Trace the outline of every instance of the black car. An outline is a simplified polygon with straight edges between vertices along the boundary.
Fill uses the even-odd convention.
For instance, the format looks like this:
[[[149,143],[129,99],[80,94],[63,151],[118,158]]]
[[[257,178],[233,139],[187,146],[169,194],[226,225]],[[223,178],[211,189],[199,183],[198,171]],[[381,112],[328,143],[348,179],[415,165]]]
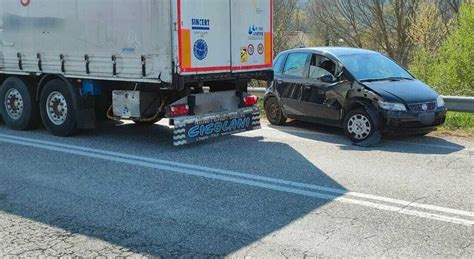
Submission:
[[[377,52],[362,49],[350,48],[323,47],[319,48],[306,48],[289,50],[279,54],[274,61],[274,67],[275,77],[266,93],[264,100],[264,106],[269,122],[276,125],[283,125],[288,118],[292,119],[319,123],[343,128],[346,134],[353,142],[358,143],[367,140],[377,132],[399,132],[419,134],[426,134],[435,130],[437,126],[444,123],[447,111],[442,97],[432,89],[422,82],[417,80],[405,69],[389,58]]]

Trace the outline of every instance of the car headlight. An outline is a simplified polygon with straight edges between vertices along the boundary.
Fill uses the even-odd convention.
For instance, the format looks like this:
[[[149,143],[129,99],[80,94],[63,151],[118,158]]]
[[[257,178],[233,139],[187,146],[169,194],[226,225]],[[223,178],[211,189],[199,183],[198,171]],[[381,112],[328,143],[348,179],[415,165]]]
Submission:
[[[380,108],[385,110],[396,111],[407,111],[406,107],[404,104],[400,103],[395,103],[385,102],[379,101],[378,103]]]
[[[442,96],[439,96],[437,99],[437,106],[438,108],[445,107],[445,102]]]

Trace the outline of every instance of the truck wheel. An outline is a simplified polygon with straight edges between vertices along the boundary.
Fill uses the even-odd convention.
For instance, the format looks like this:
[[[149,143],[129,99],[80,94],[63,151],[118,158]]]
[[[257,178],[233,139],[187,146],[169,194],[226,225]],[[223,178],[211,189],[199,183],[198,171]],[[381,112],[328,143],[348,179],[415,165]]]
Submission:
[[[42,90],[40,98],[40,108],[42,120],[45,126],[53,135],[58,136],[65,137],[73,135],[77,133],[76,116],[72,96],[64,82],[58,78],[47,83]]]
[[[35,92],[30,90],[28,87],[27,82],[22,79],[15,77],[11,77],[4,81],[4,82],[0,88],[0,111],[4,121],[9,128],[16,130],[25,130],[32,129],[38,126],[39,122],[39,117],[38,106],[35,100]]]
[[[265,101],[265,103],[264,107],[266,114],[267,118],[271,124],[276,125],[282,125],[286,123],[287,119],[284,114],[278,101],[275,97],[272,97]]]
[[[343,123],[345,135],[349,138],[355,143],[359,143],[364,141],[371,137],[379,128],[377,121],[380,119],[373,116],[379,116],[368,112],[366,109],[360,108],[351,111],[346,115]]]

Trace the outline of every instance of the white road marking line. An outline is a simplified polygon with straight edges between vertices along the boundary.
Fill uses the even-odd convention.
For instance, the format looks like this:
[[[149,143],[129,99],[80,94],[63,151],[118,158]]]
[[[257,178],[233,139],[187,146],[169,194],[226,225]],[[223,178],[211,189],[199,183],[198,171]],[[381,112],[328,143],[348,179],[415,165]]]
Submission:
[[[379,196],[349,191],[343,189],[339,189],[291,181],[245,173],[241,173],[227,170],[212,168],[190,164],[158,159],[144,157],[110,151],[96,149],[79,146],[39,140],[8,135],[0,134],[0,137],[10,138],[23,141],[28,141],[43,144],[79,150],[83,151],[115,156],[149,162],[182,167],[185,168],[192,169],[245,178],[279,184],[289,185],[290,186],[328,192],[336,194],[356,197],[391,203],[408,207],[420,208],[463,216],[474,217],[474,212],[442,207],[433,205],[424,204]]]
[[[340,195],[345,195],[391,203],[404,206],[426,209],[463,216],[474,217],[474,212],[467,211],[448,208],[432,205],[424,204],[396,199],[380,196],[348,191],[343,189],[339,189],[291,181],[268,177],[245,173],[241,173],[227,170],[212,168],[190,164],[158,159],[144,157],[110,151],[96,149],[79,146],[39,140],[8,135],[0,134],[0,137],[10,138],[23,141],[28,141],[43,144],[79,150],[83,151],[115,156],[149,162],[182,167],[185,168],[205,171],[256,180],[265,181],[272,183],[288,185],[294,187],[305,188],[320,191],[328,192]]]
[[[337,189],[311,185],[266,177],[254,176],[254,180],[263,180],[268,182],[268,180],[282,184],[292,185],[296,187],[300,187],[336,193],[337,195],[333,195],[315,192],[261,182],[221,175],[224,172],[229,172],[237,176],[251,178],[245,174],[185,164],[174,162],[141,157],[106,151],[93,149],[77,146],[37,140],[0,134],[0,141],[4,142],[54,151],[73,154],[100,159],[124,163],[146,167],[208,178],[242,184],[291,193],[327,200],[335,200],[340,202],[354,204],[414,216],[470,226],[474,225],[474,221],[408,209],[408,207],[415,207],[462,215],[472,217],[474,214],[466,211],[451,209],[436,206],[421,204],[364,194],[360,194]],[[362,200],[358,200],[340,196],[339,195],[352,195],[357,197],[370,198],[376,198],[380,201],[393,202],[399,203],[402,207],[380,204]],[[199,168],[207,170],[205,172],[194,170],[192,168]],[[183,165],[190,169],[182,168],[175,168],[176,165],[183,167]],[[158,161],[165,161],[167,165]],[[173,167],[167,166],[172,164]],[[414,204],[419,206],[412,206]]]

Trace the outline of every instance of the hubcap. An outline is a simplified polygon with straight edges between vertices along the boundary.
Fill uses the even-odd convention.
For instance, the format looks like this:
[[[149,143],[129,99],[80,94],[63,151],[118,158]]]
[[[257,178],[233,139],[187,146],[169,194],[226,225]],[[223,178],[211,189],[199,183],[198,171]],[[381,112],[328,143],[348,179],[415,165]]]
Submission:
[[[270,105],[269,114],[270,112],[270,117],[275,120],[277,119],[278,115],[278,106],[274,103]]]
[[[371,132],[371,124],[368,118],[365,116],[361,114],[356,114],[349,119],[348,126],[347,125],[349,133],[357,140],[362,140],[367,138]]]
[[[57,125],[61,125],[65,122],[67,117],[68,109],[67,103],[65,98],[61,93],[57,92],[54,92],[50,93],[47,99],[46,105],[46,109],[48,117],[53,124]]]
[[[8,90],[5,96],[5,103],[4,103],[7,113],[9,117],[15,120],[19,119],[22,116],[24,108],[24,102],[22,96],[18,90],[13,88]]]

